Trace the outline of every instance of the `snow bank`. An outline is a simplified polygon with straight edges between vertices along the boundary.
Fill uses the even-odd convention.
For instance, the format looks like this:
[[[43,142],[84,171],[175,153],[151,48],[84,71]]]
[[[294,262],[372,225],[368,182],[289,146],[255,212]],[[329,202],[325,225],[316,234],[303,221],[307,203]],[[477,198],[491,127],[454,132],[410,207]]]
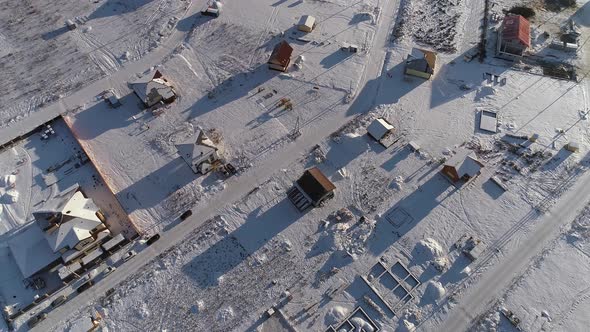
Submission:
[[[412,332],[416,330],[416,328],[414,324],[404,319],[405,320],[402,320],[396,332]]]
[[[415,260],[422,263],[432,261],[438,258],[444,257],[443,247],[435,240],[431,238],[426,238],[419,241],[416,245],[412,255]]]
[[[349,310],[341,306],[335,306],[331,308],[330,308],[327,313],[325,317],[325,321],[326,325],[333,325],[338,323],[342,321],[348,316],[349,312]]]
[[[427,284],[422,300],[423,301],[427,303],[433,303],[438,300],[442,298],[445,295],[446,291],[442,284],[440,282],[436,281],[429,281]]]

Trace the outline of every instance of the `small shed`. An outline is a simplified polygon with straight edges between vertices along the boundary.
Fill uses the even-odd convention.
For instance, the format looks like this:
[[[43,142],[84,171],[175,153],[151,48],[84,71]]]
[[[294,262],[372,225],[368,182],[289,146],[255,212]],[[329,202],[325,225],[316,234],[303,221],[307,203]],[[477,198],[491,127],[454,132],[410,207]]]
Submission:
[[[284,40],[275,46],[268,62],[270,70],[271,69],[285,72],[288,68],[293,50],[293,48]]]
[[[481,170],[484,166],[477,158],[473,151],[463,149],[446,161],[441,172],[449,178],[453,182],[463,181],[467,182],[481,173]]]
[[[308,15],[303,15],[300,19],[297,25],[298,30],[305,32],[310,32],[314,29],[316,25],[316,21],[315,17]]]
[[[289,198],[300,211],[303,211],[312,206],[318,206],[328,199],[334,196],[335,185],[323,174],[319,168],[313,166],[313,168],[306,170],[302,176],[295,182],[293,187],[287,193]]]
[[[436,53],[431,51],[420,49],[414,48],[411,54],[409,54],[406,60],[404,72],[406,75],[410,75],[426,79],[430,79],[434,72],[436,64]]]
[[[575,141],[570,141],[565,145],[565,149],[571,152],[575,153],[579,151],[580,147],[579,143]]]
[[[382,144],[385,145],[383,141],[392,134],[394,130],[394,126],[387,121],[386,119],[382,118],[377,118],[368,126],[367,131],[368,135]]]
[[[212,169],[215,162],[219,160],[218,149],[202,130],[197,130],[194,135],[188,138],[184,141],[176,145],[179,154],[188,165],[190,166],[194,173],[206,174]]]
[[[497,131],[497,113],[492,111],[482,110],[480,113],[480,121],[479,128],[482,130],[494,133],[498,132]]]
[[[503,21],[498,31],[497,46],[497,55],[504,58],[512,59],[522,57],[527,49],[531,46],[530,27],[530,23],[522,15],[509,15],[504,17]]]
[[[131,82],[130,83],[134,92],[148,108],[160,102],[169,103],[173,102],[176,98],[176,93],[172,85],[162,74],[158,69]]]

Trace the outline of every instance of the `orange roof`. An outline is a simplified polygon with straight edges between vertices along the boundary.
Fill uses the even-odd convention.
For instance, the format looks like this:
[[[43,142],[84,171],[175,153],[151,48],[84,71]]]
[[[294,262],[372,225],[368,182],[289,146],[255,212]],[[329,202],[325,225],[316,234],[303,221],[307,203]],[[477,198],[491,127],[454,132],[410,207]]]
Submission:
[[[510,40],[519,42],[527,47],[531,47],[530,36],[530,25],[528,21],[522,16],[518,15],[509,15],[504,17],[503,23],[502,38],[505,40]]]

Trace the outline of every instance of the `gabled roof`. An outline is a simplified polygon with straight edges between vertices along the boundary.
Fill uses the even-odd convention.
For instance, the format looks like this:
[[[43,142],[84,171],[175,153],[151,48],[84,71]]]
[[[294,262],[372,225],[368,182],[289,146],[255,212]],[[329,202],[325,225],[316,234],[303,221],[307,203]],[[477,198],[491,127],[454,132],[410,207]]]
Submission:
[[[479,173],[481,169],[484,165],[479,161],[473,151],[463,149],[461,150],[451,158],[445,162],[445,166],[449,166],[455,168],[459,177],[463,177],[464,175],[468,175],[469,177],[473,177]]]
[[[367,129],[369,135],[373,137],[374,139],[379,140],[389,132],[395,128],[386,120],[382,118],[377,118],[371,123]]]
[[[507,40],[517,41],[527,47],[531,47],[530,32],[530,25],[528,21],[523,16],[519,15],[509,15],[505,16],[502,24],[502,39]]]
[[[319,200],[326,194],[332,191],[336,188],[334,184],[316,167],[306,170],[302,176],[297,180],[297,185],[315,202]]]
[[[214,152],[218,150],[218,149],[210,139],[206,135],[202,130],[197,130],[194,135],[188,138],[184,141],[176,145],[178,152],[185,161],[190,164],[195,160],[202,158],[203,156],[207,156]]]
[[[411,53],[408,57],[406,61],[406,67],[422,72],[429,73],[433,74],[436,64],[436,53],[431,51],[415,48],[413,48]]]
[[[279,64],[284,67],[288,65],[293,51],[293,48],[284,40],[277,44],[274,49],[268,62]]]
[[[145,104],[150,105],[158,101],[160,96],[165,100],[172,98],[175,96],[172,86],[163,76],[159,70],[155,70],[155,71],[147,74],[135,80],[130,82],[134,91]]]
[[[103,223],[95,216],[98,209],[92,200],[87,198],[78,190],[79,186],[77,185],[70,188],[63,193],[53,198],[48,206],[44,206],[44,209],[33,213],[38,227],[43,231],[47,242],[52,251],[55,252],[67,247],[71,249],[81,241],[90,237],[90,231]]]

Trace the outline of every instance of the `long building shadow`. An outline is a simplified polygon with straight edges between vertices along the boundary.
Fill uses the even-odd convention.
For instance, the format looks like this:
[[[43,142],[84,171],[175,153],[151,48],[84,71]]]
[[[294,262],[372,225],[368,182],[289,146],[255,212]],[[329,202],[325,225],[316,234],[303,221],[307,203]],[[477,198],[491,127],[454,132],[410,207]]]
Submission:
[[[377,224],[374,232],[376,237],[370,242],[369,250],[376,256],[381,254],[401,237],[412,229],[425,218],[448,197],[458,190],[442,175],[438,173],[430,178],[415,191],[404,198],[383,214],[381,219],[377,220]],[[388,215],[395,222],[401,223],[395,226],[388,218]],[[403,218],[406,214],[411,218]]]
[[[131,118],[139,112],[142,106],[135,94],[131,93],[119,99],[123,105],[115,109],[111,108],[105,101],[101,101],[75,115],[74,120],[73,129],[77,137],[82,140],[91,140],[113,129],[127,127],[135,121]]]
[[[90,20],[107,17],[126,14],[137,10],[153,1],[154,0],[106,0],[103,4],[96,9],[88,18]]]
[[[254,210],[247,216],[244,224],[234,231],[227,235],[182,267],[182,271],[192,278],[199,287],[204,288],[215,286],[217,277],[224,275],[236,267],[264,245],[271,239],[301,218],[304,214],[299,212],[288,199],[285,198],[262,213],[259,209]],[[216,262],[215,269],[211,266],[211,262]]]
[[[115,195],[128,214],[137,210],[154,207],[167,198],[173,191],[181,188],[193,181],[197,177],[182,158],[178,157],[169,161],[167,164],[140,179]]]
[[[227,79],[213,89],[211,95],[205,95],[184,112],[190,111],[189,118],[193,118],[207,113],[218,108],[222,107],[247,95],[251,90],[278,75],[278,72],[268,69],[268,65],[265,63],[248,72],[240,73]]]

